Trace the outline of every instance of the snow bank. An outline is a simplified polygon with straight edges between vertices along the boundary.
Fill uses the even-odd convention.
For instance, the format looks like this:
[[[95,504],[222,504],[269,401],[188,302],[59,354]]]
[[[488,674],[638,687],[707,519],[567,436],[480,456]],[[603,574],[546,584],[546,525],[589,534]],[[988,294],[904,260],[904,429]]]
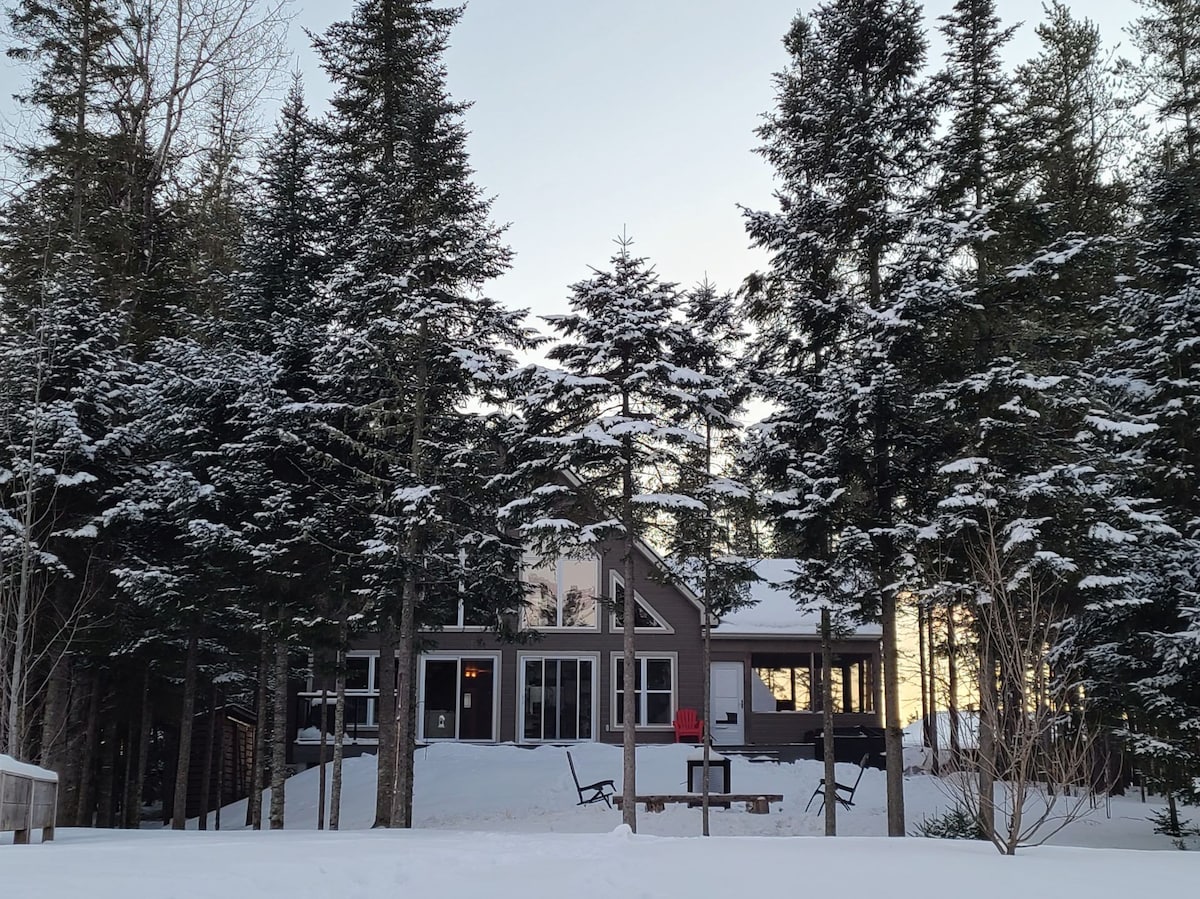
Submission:
[[[599,803],[580,808],[563,747],[546,746],[530,749],[507,745],[490,746],[442,743],[417,751],[414,814],[417,827],[444,830],[540,833],[606,833],[621,824],[621,814]],[[823,819],[815,804],[807,814],[803,809],[823,775],[823,763],[810,761],[782,764],[729,755],[732,791],[783,794],[784,802],[771,805],[770,815],[749,815],[741,807],[713,810],[711,828],[715,835],[773,837],[823,834]],[[1148,816],[1162,807],[1130,798],[1114,798],[1107,808],[1102,797],[1089,817],[1072,824],[1054,838],[1059,845],[1172,849],[1170,840],[1153,832]],[[639,747],[637,792],[685,793],[687,761],[697,752],[695,744],[671,744]],[[854,836],[887,836],[884,771],[865,770],[851,811],[839,810],[838,833]],[[346,830],[368,830],[374,821],[376,764],[373,755],[346,760],[344,775],[341,827]],[[924,817],[942,813],[954,804],[954,795],[939,778],[918,775],[905,778],[906,806],[911,829]],[[316,829],[319,773],[315,767],[288,780],[285,805],[287,829]],[[622,748],[590,743],[570,747],[581,784],[612,778],[621,790]],[[694,836],[700,832],[700,810],[670,805],[663,813],[649,814],[639,809],[639,832],[662,836]],[[240,827],[245,818],[245,801],[222,810],[222,827]],[[837,765],[838,781],[851,783],[858,774],[857,765]]]
[[[58,842],[36,846],[0,846],[0,868],[5,895],[126,899],[131,896],[160,895],[180,899],[328,899],[332,897],[435,896],[441,899],[558,899],[612,899],[616,897],[685,897],[783,896],[797,891],[816,896],[886,896],[892,899],[960,899],[966,891],[975,899],[1064,896],[1117,899],[1144,894],[1149,885],[1166,895],[1187,895],[1200,877],[1200,856],[1183,852],[1163,853],[1045,848],[1009,859],[982,843],[936,840],[656,838],[614,828],[603,834],[500,834],[381,831],[357,833],[184,833],[168,831],[60,830]]]

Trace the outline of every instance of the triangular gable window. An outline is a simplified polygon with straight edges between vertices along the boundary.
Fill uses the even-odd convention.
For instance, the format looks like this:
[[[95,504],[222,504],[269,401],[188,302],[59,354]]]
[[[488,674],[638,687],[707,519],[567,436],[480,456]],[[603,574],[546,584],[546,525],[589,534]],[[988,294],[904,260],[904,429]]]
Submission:
[[[635,590],[635,629],[641,631],[650,631],[664,633],[674,633],[673,629],[659,613]],[[623,629],[624,591],[623,579],[616,573],[612,571],[610,581],[610,597],[612,604],[612,613],[609,628],[614,632]]]

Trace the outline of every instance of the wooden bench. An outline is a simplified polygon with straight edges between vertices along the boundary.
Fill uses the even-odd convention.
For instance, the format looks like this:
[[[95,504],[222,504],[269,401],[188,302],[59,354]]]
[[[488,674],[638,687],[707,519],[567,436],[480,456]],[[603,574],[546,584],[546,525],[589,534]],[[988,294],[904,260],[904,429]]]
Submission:
[[[709,807],[718,806],[729,809],[734,802],[746,802],[746,810],[753,814],[769,814],[769,803],[774,802],[782,802],[783,798],[782,794],[756,794],[712,793],[709,797]],[[700,807],[703,803],[701,795],[692,794],[639,795],[635,797],[636,803],[643,803],[647,812],[664,812],[666,804],[685,804],[689,807]],[[618,795],[613,797],[617,809],[621,808],[623,796]]]
[[[2,757],[0,761],[0,832],[13,831],[15,844],[29,844],[33,829],[41,829],[43,842],[53,840],[57,802],[57,775],[52,772],[26,765],[7,767],[4,761],[9,757]]]

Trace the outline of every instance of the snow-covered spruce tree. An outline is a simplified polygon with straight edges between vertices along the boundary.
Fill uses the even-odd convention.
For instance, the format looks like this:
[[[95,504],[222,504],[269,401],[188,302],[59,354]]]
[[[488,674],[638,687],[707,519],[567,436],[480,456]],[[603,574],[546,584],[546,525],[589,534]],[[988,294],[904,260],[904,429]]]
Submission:
[[[100,536],[102,496],[120,467],[114,429],[121,404],[122,361],[117,351],[118,321],[99,307],[94,277],[83,253],[57,258],[36,285],[22,284],[18,307],[11,292],[0,320],[0,437],[5,450],[0,460],[0,656],[1,744],[12,756],[30,757],[36,749],[44,759],[61,763],[57,740],[46,741],[45,734],[63,726],[64,709],[44,706],[41,685],[82,646],[71,638],[95,612],[90,600],[97,587],[94,556]]]
[[[527,478],[531,492],[504,509],[505,517],[535,554],[545,559],[572,552],[594,552],[602,542],[611,541],[620,551],[623,567],[623,656],[619,664],[618,685],[636,669],[635,557],[638,542],[654,534],[656,524],[683,509],[707,511],[699,492],[674,492],[668,476],[681,449],[704,445],[700,405],[706,392],[712,391],[711,404],[722,404],[723,385],[681,363],[689,341],[689,328],[676,317],[682,302],[675,285],[661,282],[646,260],[630,254],[631,241],[622,237],[608,267],[571,287],[570,312],[545,318],[559,337],[547,354],[557,368],[532,367],[522,371],[524,434],[518,450],[518,473]],[[636,691],[626,688],[618,718],[622,722],[624,754],[622,815],[625,823],[636,830]]]
[[[1171,814],[1177,824],[1176,800],[1200,802],[1196,784],[1200,766],[1195,737],[1200,731],[1200,707],[1197,597],[1200,593],[1200,448],[1196,437],[1200,422],[1200,246],[1200,148],[1197,115],[1200,111],[1200,16],[1193,5],[1165,1],[1144,3],[1147,14],[1136,22],[1132,33],[1144,57],[1137,71],[1141,87],[1155,102],[1162,129],[1148,144],[1144,187],[1137,201],[1142,215],[1131,236],[1136,258],[1130,276],[1103,306],[1124,327],[1097,356],[1098,381],[1108,388],[1121,427],[1142,437],[1135,447],[1137,465],[1129,468],[1133,489],[1156,500],[1176,538],[1141,547],[1142,571],[1136,586],[1139,604],[1118,608],[1120,628],[1091,655],[1098,683],[1092,691],[1115,706],[1114,716],[1122,716],[1138,763],[1158,789],[1167,795]]]
[[[747,311],[760,330],[752,351],[760,357],[762,395],[779,409],[760,426],[757,461],[773,491],[779,526],[778,545],[802,561],[794,587],[799,597],[850,608],[883,624],[889,835],[904,836],[904,822],[896,614],[903,556],[903,499],[922,470],[917,458],[924,451],[919,422],[908,414],[914,375],[923,375],[921,331],[913,323],[926,299],[918,285],[929,259],[915,260],[907,248],[932,127],[932,107],[919,75],[926,53],[919,6],[907,0],[833,0],[796,19],[784,41],[791,61],[777,77],[777,103],[760,130],[763,154],[778,172],[780,211],[747,213],[747,226],[754,243],[771,253],[770,269],[756,280]]]
[[[748,584],[756,578],[750,560],[737,556],[735,528],[740,521],[754,513],[752,490],[733,475],[739,453],[740,414],[748,392],[748,383],[739,361],[747,335],[741,323],[733,294],[720,292],[707,279],[684,296],[683,319],[691,334],[678,363],[704,377],[692,390],[682,383],[676,389],[688,416],[685,420],[703,436],[703,443],[685,445],[679,453],[670,491],[703,499],[705,508],[684,506],[673,511],[664,537],[670,558],[675,559],[703,601],[703,706],[702,833],[709,836],[709,767],[711,747],[711,629],[722,616],[750,602]]]
[[[1085,366],[1092,348],[1102,337],[1103,319],[1094,313],[1097,298],[1114,283],[1120,247],[1113,237],[1121,209],[1122,184],[1113,178],[1115,131],[1103,126],[1117,115],[1095,28],[1055,4],[1038,31],[1042,52],[1019,69],[1011,101],[1001,85],[973,97],[960,75],[961,104],[983,103],[975,115],[1005,124],[988,139],[992,170],[979,170],[954,193],[940,195],[941,214],[963,222],[943,256],[968,263],[943,273],[949,303],[937,330],[957,338],[957,352],[947,354],[942,383],[922,395],[926,417],[942,435],[941,483],[923,502],[924,544],[939,560],[944,582],[928,586],[965,603],[998,603],[994,572],[1011,573],[1011,586],[1000,594],[1009,603],[1037,596],[1040,613],[1059,616],[1055,627],[1031,620],[1027,634],[1006,634],[996,621],[1021,621],[1021,611],[974,607],[981,705],[990,711],[980,726],[980,800],[973,804],[987,833],[1005,825],[993,813],[993,775],[1005,771],[1004,746],[1016,742],[1028,685],[1008,647],[990,642],[1054,634],[1059,644],[1043,648],[1053,672],[1048,689],[1070,684],[1072,711],[1083,721],[1083,646],[1105,628],[1105,602],[1125,595],[1135,566],[1128,553],[1149,525],[1121,489],[1122,452],[1103,416],[1089,415],[1103,405]],[[951,54],[964,36],[950,32]],[[994,19],[991,34],[1003,35]]]
[[[416,634],[432,547],[443,547],[447,534],[462,529],[468,519],[456,518],[478,507],[458,504],[453,481],[443,477],[444,449],[458,449],[475,426],[474,402],[487,399],[497,380],[512,364],[506,347],[527,343],[520,313],[507,311],[480,292],[483,285],[506,268],[510,256],[489,216],[489,203],[472,181],[462,119],[467,106],[448,97],[442,59],[450,31],[462,10],[437,6],[428,0],[358,0],[350,20],[334,24],[316,45],[336,89],[326,130],[330,195],[337,219],[330,243],[337,251],[328,288],[335,325],[319,360],[322,400],[340,411],[341,463],[354,471],[377,529],[363,538],[374,563],[381,650],[380,743],[376,825],[411,826],[412,756],[415,739]],[[398,644],[401,688],[397,703],[392,669]]]

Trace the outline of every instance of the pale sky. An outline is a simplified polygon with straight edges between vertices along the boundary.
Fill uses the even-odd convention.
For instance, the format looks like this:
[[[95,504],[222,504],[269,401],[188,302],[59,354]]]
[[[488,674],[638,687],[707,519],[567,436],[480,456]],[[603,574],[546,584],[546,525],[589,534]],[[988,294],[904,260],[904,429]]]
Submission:
[[[495,199],[494,218],[511,224],[506,238],[517,254],[512,271],[491,288],[507,304],[543,313],[564,310],[570,284],[588,276],[588,265],[604,266],[613,251],[612,239],[625,228],[662,277],[689,287],[707,274],[720,288],[735,289],[746,274],[764,265],[764,256],[749,249],[738,207],[771,208],[772,173],[752,150],[757,143],[753,130],[773,100],[772,75],[787,62],[781,40],[795,14],[816,4],[803,0],[469,0],[446,60],[454,97],[475,102],[468,114],[469,149],[479,184]],[[1075,13],[1095,20],[1109,45],[1127,40],[1121,29],[1138,12],[1134,0],[1075,0]],[[1041,0],[1000,0],[998,7],[1006,23],[1026,22],[1008,49],[1013,63],[1034,53],[1033,25],[1042,18]],[[301,46],[300,27],[318,30],[349,13],[351,0],[299,0],[294,46]],[[299,57],[315,107],[329,92],[312,52],[305,46]],[[949,12],[953,0],[933,0],[925,5],[930,18]]]
[[[689,287],[707,275],[723,289],[732,289],[766,260],[749,248],[738,207],[772,208],[772,171],[755,153],[754,129],[773,101],[772,75],[787,62],[781,40],[796,12],[815,6],[806,0],[469,0],[446,60],[453,96],[475,103],[467,116],[470,155],[479,185],[494,198],[494,219],[510,225],[506,238],[517,254],[512,271],[491,286],[491,292],[510,306],[530,308],[536,315],[564,310],[569,285],[589,275],[588,265],[604,266],[613,251],[612,240],[625,229],[635,241],[635,252],[650,258],[663,278]],[[291,40],[314,109],[321,110],[331,91],[303,30],[319,31],[350,14],[353,0],[296,0]],[[1073,10],[1098,22],[1109,46],[1127,40],[1121,29],[1137,12],[1136,0],[1074,0]],[[1042,18],[1041,0],[999,0],[1005,23],[1026,22],[1008,49],[1011,62],[1022,61],[1034,52],[1033,25]],[[7,134],[21,128],[9,96],[21,87],[25,71],[0,56],[0,119]],[[930,20],[948,11],[953,0],[932,0],[925,6]],[[930,57],[941,54],[935,34]]]

